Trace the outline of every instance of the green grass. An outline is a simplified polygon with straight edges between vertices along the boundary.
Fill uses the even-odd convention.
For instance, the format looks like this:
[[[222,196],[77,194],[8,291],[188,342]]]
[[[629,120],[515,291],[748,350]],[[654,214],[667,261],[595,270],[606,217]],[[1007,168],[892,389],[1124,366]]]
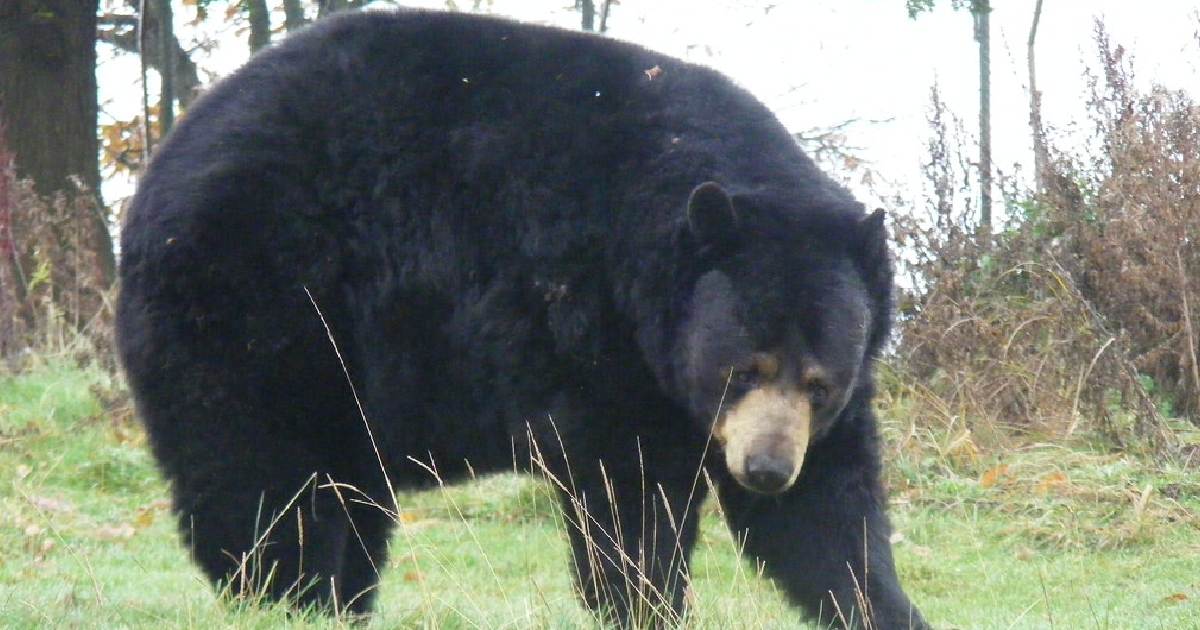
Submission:
[[[908,591],[938,628],[1200,628],[1200,476],[1195,471],[1150,463],[1094,447],[1033,446],[997,453],[950,456],[943,440],[914,441],[904,422],[886,424],[898,566]],[[167,509],[166,492],[127,407],[105,408],[115,385],[105,373],[49,362],[18,376],[0,376],[0,627],[308,628],[338,626],[337,621],[219,599],[188,560]],[[534,480],[509,475],[486,478],[471,484],[401,497],[408,514],[394,540],[372,628],[594,628],[572,595],[563,527],[547,488]],[[690,625],[701,628],[793,628],[797,618],[771,586],[735,556],[734,545],[712,505],[705,508],[701,539],[693,560],[694,595]]]

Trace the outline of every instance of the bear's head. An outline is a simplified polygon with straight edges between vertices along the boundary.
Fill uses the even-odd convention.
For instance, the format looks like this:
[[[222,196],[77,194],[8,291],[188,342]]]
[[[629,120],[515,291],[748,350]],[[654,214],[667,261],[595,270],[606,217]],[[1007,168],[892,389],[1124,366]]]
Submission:
[[[675,345],[676,374],[692,414],[721,446],[728,471],[744,487],[765,494],[784,492],[799,477],[809,447],[819,442],[843,416],[855,392],[869,381],[869,363],[887,333],[891,283],[882,210],[866,216],[852,201],[841,207],[806,199],[807,209],[787,206],[789,201],[753,194],[730,196],[720,185],[709,182],[696,187],[689,198],[687,216],[696,254],[703,259]]]

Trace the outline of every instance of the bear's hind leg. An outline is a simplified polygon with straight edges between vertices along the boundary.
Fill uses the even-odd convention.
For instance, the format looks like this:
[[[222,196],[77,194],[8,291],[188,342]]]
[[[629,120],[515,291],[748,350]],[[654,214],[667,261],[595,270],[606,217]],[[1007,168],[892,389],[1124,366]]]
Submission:
[[[175,503],[185,540],[195,560],[210,579],[223,584],[223,592],[235,597],[263,598],[273,601],[285,600],[299,608],[314,605],[323,608],[332,608],[349,534],[348,522],[334,493],[321,487],[324,476],[318,463],[303,450],[277,442],[244,442],[242,448],[222,453],[219,464],[214,465],[215,459],[172,475]],[[250,445],[270,444],[269,453],[251,452]]]
[[[379,577],[387,562],[389,538],[392,530],[394,517],[378,506],[357,504],[346,501],[351,520],[350,530],[345,546],[341,570],[340,605],[353,614],[362,615],[369,613],[377,596]]]

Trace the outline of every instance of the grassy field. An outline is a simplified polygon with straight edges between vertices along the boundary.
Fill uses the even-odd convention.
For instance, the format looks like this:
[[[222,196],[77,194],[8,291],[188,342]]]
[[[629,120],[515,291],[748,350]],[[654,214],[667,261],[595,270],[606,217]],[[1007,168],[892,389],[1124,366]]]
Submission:
[[[962,439],[919,432],[908,418],[885,418],[897,560],[906,588],[938,628],[1200,628],[1200,477],[1194,472],[1081,445],[1066,447],[1033,444],[989,454],[962,448]],[[126,404],[112,404],[114,385],[105,373],[51,362],[17,376],[0,376],[0,627],[193,627],[330,627],[339,622],[219,599],[191,565],[174,532],[165,491]],[[372,627],[495,628],[571,628],[595,626],[575,602],[569,579],[567,547],[547,489],[535,480],[500,475],[455,488],[401,497],[407,512],[396,536]],[[702,537],[694,558],[692,628],[795,628],[796,616],[752,566],[737,560],[733,543],[712,506],[706,506]],[[892,400],[889,415],[902,416],[903,403]]]

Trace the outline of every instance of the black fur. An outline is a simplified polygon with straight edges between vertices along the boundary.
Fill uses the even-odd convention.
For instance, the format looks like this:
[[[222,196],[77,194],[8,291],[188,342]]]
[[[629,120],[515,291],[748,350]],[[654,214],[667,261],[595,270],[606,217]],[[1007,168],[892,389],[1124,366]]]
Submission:
[[[339,360],[306,290],[324,314],[363,406],[386,470],[397,489],[428,485],[432,477],[416,458],[450,482],[476,472],[542,465],[573,490],[562,497],[570,521],[578,523],[578,500],[586,503],[600,562],[589,564],[585,538],[571,531],[580,588],[587,604],[621,622],[638,621],[646,608],[620,581],[622,558],[638,561],[656,589],[647,600],[682,610],[682,569],[694,540],[705,483],[695,484],[719,395],[705,379],[729,366],[692,361],[760,344],[791,348],[797,361],[814,356],[844,372],[849,402],[828,412],[797,485],[781,497],[755,497],[732,482],[712,445],[707,460],[733,528],[748,532],[747,547],[795,602],[826,621],[834,618],[830,591],[847,618],[864,614],[855,603],[850,567],[864,587],[879,628],[924,625],[897,583],[889,548],[871,398],[870,362],[888,331],[891,280],[882,230],[847,193],[819,172],[768,110],[718,73],[633,46],[586,35],[486,18],[425,12],[373,13],[330,18],[255,57],[190,108],[145,173],[123,229],[118,329],[121,355],[157,459],[170,481],[186,542],[207,575],[307,603],[337,600],[356,612],[369,610],[391,523],[381,510],[350,504],[353,529],[327,480],[350,485],[390,509],[389,490]],[[687,219],[687,200],[697,185],[712,180],[729,194],[735,213],[705,224],[731,238],[696,238]],[[715,278],[728,323],[702,329],[693,290],[702,276]],[[254,550],[253,562],[238,576],[236,559]],[[615,491],[611,507],[600,465]],[[613,507],[623,522],[622,536],[615,533]]]

